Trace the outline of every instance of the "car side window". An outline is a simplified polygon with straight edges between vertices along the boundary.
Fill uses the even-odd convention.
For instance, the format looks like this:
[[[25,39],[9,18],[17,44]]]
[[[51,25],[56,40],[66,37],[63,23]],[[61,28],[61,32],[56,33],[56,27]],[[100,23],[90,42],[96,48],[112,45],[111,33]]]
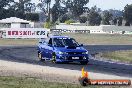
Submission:
[[[44,39],[43,44],[48,44],[49,42],[49,38],[45,38],[47,39]]]
[[[48,44],[52,45],[52,39],[51,37],[48,43]]]

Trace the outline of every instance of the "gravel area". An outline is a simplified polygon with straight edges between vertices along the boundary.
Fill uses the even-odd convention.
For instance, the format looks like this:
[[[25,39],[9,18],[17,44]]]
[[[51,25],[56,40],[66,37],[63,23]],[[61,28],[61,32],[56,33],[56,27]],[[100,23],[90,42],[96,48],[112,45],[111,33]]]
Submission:
[[[58,82],[67,83],[73,83],[78,84],[78,77],[81,76],[81,71],[75,70],[73,70],[61,68],[46,66],[35,65],[29,64],[24,63],[12,62],[1,60],[0,61],[0,76],[9,76],[24,77],[33,77],[45,80],[46,81],[54,82],[54,81]],[[119,79],[128,79],[132,80],[132,78],[118,76],[105,74],[99,73],[89,72],[89,77],[92,79],[116,79],[114,78]]]
[[[57,68],[57,69],[53,67],[43,66],[28,64],[25,63],[11,62],[0,60],[0,76],[8,76],[23,77],[31,77],[40,79],[50,82],[54,82],[69,83],[78,84],[78,76],[74,75],[75,73],[74,71],[69,71],[67,74],[67,69],[65,72],[65,69]],[[72,74],[73,72],[74,74]]]

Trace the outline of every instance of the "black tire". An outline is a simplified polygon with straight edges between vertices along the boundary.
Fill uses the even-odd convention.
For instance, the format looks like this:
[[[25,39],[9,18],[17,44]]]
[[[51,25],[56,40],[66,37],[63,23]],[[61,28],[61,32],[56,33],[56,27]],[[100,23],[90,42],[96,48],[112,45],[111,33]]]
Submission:
[[[88,61],[81,61],[80,64],[83,65],[87,65],[88,63]]]
[[[42,55],[39,51],[38,53],[38,57],[40,61],[45,61],[42,59]]]
[[[52,55],[52,60],[50,60],[54,63],[56,63],[56,54],[54,52]]]
[[[38,58],[39,56],[39,52],[40,54],[39,50],[37,54],[38,54]]]

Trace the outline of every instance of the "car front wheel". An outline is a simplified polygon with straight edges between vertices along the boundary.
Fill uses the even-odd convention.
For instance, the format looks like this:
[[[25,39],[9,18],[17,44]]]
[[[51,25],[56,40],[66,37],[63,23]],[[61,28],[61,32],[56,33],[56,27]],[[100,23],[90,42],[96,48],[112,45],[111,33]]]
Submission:
[[[55,63],[56,63],[56,54],[54,52],[52,55],[52,62]]]

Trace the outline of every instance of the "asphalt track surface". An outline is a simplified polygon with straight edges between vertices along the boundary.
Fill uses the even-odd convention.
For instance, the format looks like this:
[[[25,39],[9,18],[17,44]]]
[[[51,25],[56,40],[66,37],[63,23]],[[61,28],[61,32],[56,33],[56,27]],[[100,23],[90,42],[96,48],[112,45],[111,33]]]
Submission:
[[[49,61],[43,62],[38,60],[37,55],[37,47],[35,46],[0,46],[0,59],[3,60],[24,63],[35,64],[43,66],[48,66],[52,67],[68,69],[73,70],[78,70],[80,71],[82,67],[85,67],[86,70],[89,71],[101,73],[110,74],[121,76],[132,77],[132,65],[122,64],[106,62],[93,59],[90,59],[90,61],[88,65],[81,65],[77,63],[63,64],[55,64]],[[85,46],[86,49],[90,51],[89,52],[90,54],[94,54],[100,52],[110,51],[123,50],[132,50],[132,45],[88,45],[90,46]]]

